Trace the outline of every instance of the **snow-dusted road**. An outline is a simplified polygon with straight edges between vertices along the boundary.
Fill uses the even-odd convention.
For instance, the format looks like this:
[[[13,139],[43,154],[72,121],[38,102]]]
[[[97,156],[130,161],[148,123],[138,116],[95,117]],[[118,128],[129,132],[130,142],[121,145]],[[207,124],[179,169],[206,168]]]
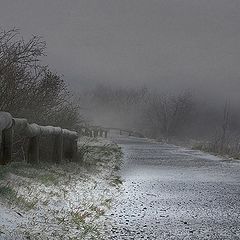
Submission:
[[[112,222],[111,233],[108,239],[133,239],[137,240],[144,239],[209,239],[213,240],[228,239],[240,240],[240,161],[225,161],[216,157],[196,151],[188,150],[171,145],[166,145],[149,141],[144,139],[130,138],[115,138],[115,142],[119,143],[123,150],[124,154],[124,164],[121,171],[121,175],[124,181],[123,188],[125,189],[109,215],[110,221]]]

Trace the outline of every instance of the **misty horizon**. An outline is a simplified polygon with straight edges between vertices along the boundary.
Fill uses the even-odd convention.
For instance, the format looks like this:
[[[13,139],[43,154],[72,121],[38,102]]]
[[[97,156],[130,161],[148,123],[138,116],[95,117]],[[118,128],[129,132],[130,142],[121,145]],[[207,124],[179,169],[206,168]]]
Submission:
[[[146,239],[151,240],[178,240],[182,239],[201,240],[240,239],[240,67],[240,0],[0,0],[0,240],[61,240],[65,239],[130,240]]]
[[[239,67],[240,53],[240,34],[239,27],[240,17],[239,13],[240,3],[234,0],[226,1],[221,0],[199,1],[186,0],[182,1],[135,1],[86,0],[69,2],[61,1],[32,1],[28,0],[18,1],[1,0],[0,18],[2,29],[19,28],[24,38],[28,39],[32,34],[42,36],[47,43],[47,56],[44,60],[53,70],[62,73],[65,80],[76,93],[84,89],[88,89],[100,83],[108,83],[115,86],[128,87],[137,87],[146,86],[151,89],[158,89],[162,91],[182,91],[190,89],[211,99],[218,98],[230,99],[234,103],[239,101],[240,81]]]

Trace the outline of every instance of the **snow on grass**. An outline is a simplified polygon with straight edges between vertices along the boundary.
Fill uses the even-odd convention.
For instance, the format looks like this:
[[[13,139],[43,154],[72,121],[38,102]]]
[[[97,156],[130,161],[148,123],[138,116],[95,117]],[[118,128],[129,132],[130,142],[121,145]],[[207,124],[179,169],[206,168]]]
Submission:
[[[104,239],[104,226],[105,212],[111,207],[112,199],[118,192],[117,188],[121,182],[120,178],[116,176],[116,171],[119,167],[121,160],[121,151],[118,146],[105,139],[100,138],[96,139],[84,138],[79,141],[79,152],[84,151],[80,155],[83,159],[80,164],[67,162],[60,165],[55,165],[44,163],[34,166],[22,163],[14,163],[8,166],[1,166],[0,171],[0,239]]]

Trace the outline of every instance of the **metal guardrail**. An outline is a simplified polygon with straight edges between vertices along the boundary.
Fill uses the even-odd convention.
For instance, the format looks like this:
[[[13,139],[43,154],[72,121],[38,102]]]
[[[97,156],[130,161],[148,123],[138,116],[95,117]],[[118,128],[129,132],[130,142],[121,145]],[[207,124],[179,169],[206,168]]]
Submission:
[[[77,145],[78,133],[74,131],[70,131],[59,127],[45,126],[41,126],[34,123],[30,125],[26,119],[13,118],[10,113],[6,112],[0,112],[0,132],[1,136],[0,159],[0,165],[5,165],[12,161],[13,138],[16,133],[21,136],[28,138],[27,157],[27,162],[32,163],[39,163],[39,154],[40,144],[39,140],[41,136],[50,136],[54,139],[52,154],[52,161],[56,163],[60,163],[63,159],[63,155],[67,154],[72,160],[76,160],[75,158],[77,151]]]
[[[12,161],[12,157],[13,141],[15,134],[22,136],[28,139],[28,144],[26,152],[27,152],[26,157],[27,162],[32,163],[39,163],[40,137],[53,137],[52,162],[57,163],[62,163],[63,156],[67,156],[74,161],[78,161],[76,157],[77,147],[78,133],[67,129],[63,129],[59,127],[47,126],[41,126],[34,123],[30,124],[27,119],[21,118],[13,118],[11,114],[7,112],[0,112],[0,165],[5,165]],[[120,135],[126,133],[130,136],[144,137],[143,135],[135,131],[117,128],[105,128],[98,126],[89,126],[87,127],[82,127],[79,131],[80,135],[84,136],[93,137],[103,137],[108,138],[108,133],[112,130],[118,130]]]

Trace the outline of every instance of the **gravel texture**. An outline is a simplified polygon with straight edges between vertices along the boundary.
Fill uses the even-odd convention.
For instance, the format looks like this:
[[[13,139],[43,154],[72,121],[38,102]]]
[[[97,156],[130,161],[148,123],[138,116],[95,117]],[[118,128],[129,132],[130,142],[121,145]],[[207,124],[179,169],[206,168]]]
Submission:
[[[223,159],[198,151],[188,150],[177,146],[158,143],[147,139],[127,138],[122,137],[113,139],[122,147],[124,155],[124,162],[120,174],[124,182],[122,192],[108,216],[109,226],[108,224],[109,239],[137,239],[180,239],[209,239],[213,240],[228,239],[240,239],[240,161]]]

